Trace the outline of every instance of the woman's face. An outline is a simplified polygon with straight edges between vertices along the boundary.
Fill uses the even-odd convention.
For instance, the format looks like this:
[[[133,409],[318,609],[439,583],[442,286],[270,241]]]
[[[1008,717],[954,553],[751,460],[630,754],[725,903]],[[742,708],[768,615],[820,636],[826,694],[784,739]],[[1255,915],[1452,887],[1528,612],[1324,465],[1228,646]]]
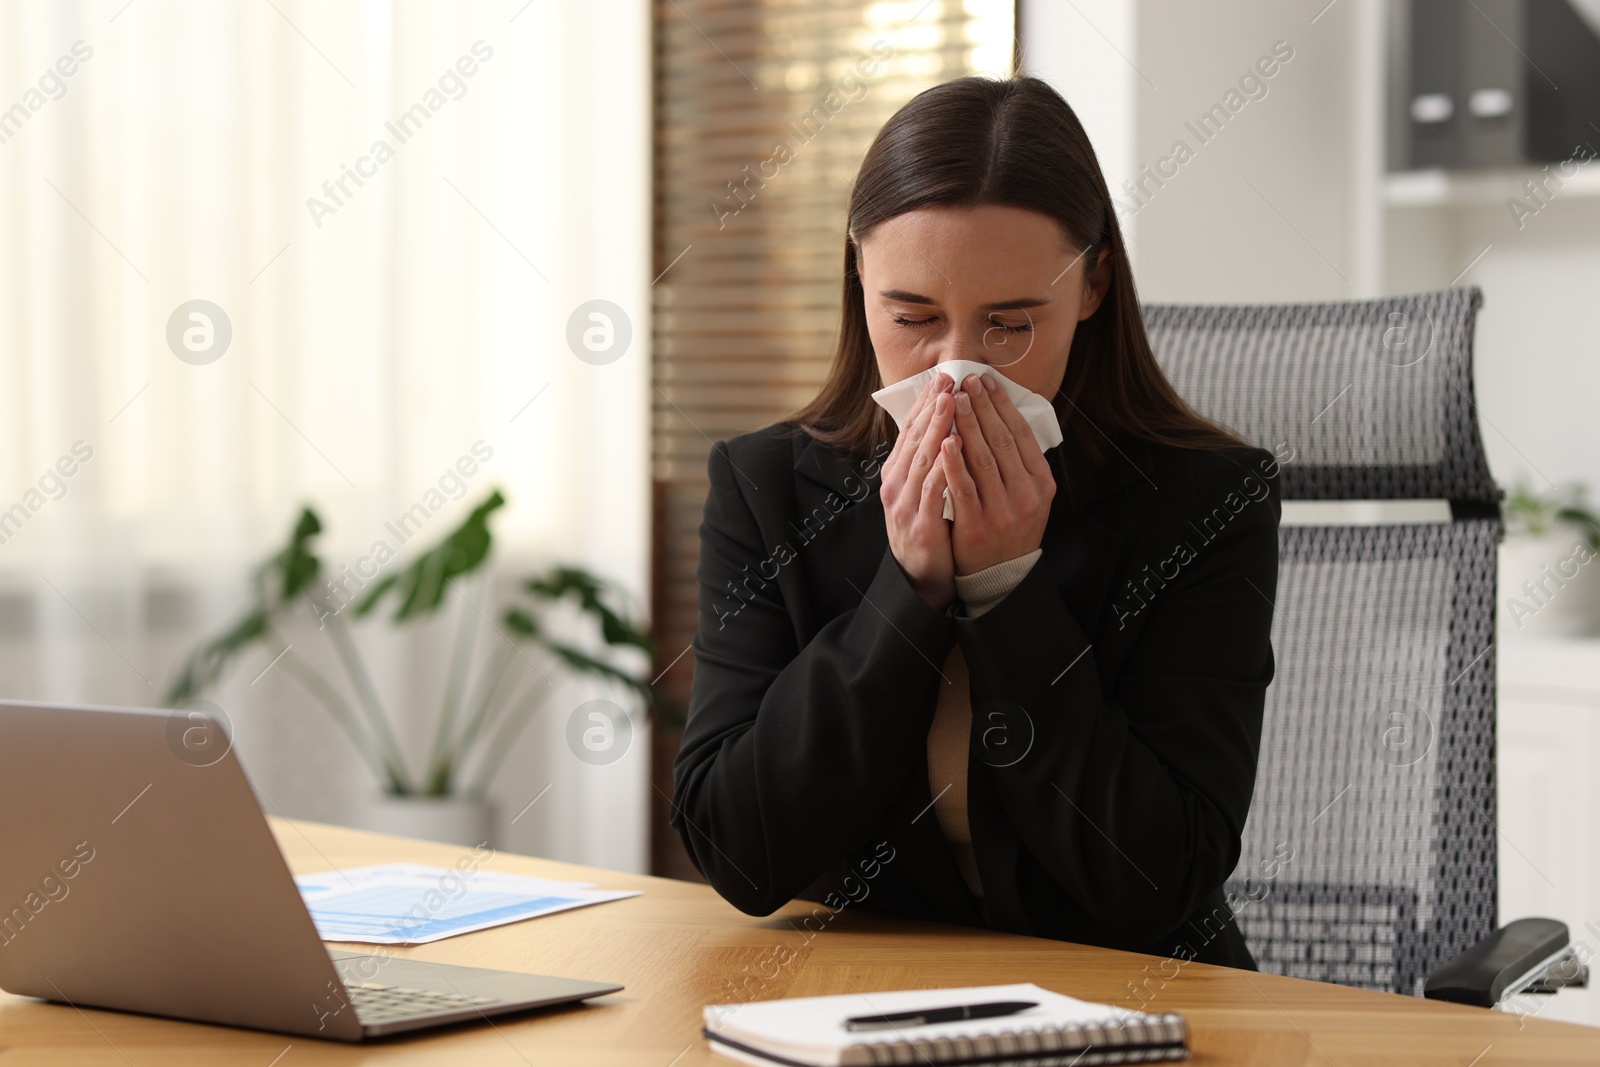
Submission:
[[[867,325],[884,386],[892,384],[948,360],[965,359],[985,363],[1029,390],[1053,399],[1063,377],[1076,325],[1096,311],[1109,286],[1110,269],[1107,255],[1089,276],[1080,249],[1067,249],[1061,227],[1048,215],[1012,206],[984,205],[975,207],[934,206],[911,211],[882,222],[858,245],[857,267],[863,288]]]

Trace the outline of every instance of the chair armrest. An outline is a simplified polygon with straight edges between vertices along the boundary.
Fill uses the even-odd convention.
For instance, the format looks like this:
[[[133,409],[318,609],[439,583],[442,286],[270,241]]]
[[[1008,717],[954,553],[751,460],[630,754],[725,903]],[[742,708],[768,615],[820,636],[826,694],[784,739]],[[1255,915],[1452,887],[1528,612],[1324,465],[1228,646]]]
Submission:
[[[1509,992],[1515,992],[1531,983],[1538,974],[1566,952],[1570,941],[1567,925],[1559,921],[1546,918],[1522,918],[1499,928],[1475,945],[1438,967],[1425,981],[1424,997],[1492,1008]]]

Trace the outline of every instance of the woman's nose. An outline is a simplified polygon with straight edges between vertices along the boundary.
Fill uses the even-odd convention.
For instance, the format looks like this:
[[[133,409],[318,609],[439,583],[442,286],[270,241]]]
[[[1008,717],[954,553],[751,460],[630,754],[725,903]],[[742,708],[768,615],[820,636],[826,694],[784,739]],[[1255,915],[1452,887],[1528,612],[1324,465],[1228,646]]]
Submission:
[[[965,360],[983,363],[992,362],[994,356],[1004,354],[1004,347],[995,348],[996,341],[1005,337],[1002,330],[998,335],[982,329],[948,331],[938,357],[938,361],[955,360]]]

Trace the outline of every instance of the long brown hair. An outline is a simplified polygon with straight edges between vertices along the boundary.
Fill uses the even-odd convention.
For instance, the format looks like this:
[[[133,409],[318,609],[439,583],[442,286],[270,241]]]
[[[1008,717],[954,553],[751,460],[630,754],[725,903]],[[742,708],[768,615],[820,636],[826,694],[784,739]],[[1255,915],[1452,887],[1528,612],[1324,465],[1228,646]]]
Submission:
[[[865,156],[852,190],[845,243],[842,318],[832,367],[819,395],[787,420],[829,446],[852,456],[866,455],[898,433],[890,417],[869,395],[883,385],[868,332],[864,296],[857,268],[857,246],[884,220],[930,205],[1008,205],[1032,210],[1057,220],[1065,239],[1084,252],[1085,271],[1092,272],[1107,254],[1112,277],[1101,306],[1076,328],[1063,380],[1053,401],[1067,447],[1081,449],[1097,467],[1109,460],[1108,436],[1126,435],[1189,448],[1234,449],[1248,443],[1230,429],[1199,414],[1179,396],[1155,360],[1145,329],[1118,220],[1094,151],[1074,111],[1050,84],[1028,75],[1004,79],[970,75],[927,89],[902,106],[879,131]]]

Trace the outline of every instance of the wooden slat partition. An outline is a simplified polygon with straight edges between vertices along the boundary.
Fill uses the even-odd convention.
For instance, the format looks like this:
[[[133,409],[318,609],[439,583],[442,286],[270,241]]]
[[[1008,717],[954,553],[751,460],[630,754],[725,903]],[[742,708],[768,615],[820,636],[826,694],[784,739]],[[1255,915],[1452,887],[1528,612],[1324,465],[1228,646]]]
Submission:
[[[837,332],[846,208],[851,184],[866,148],[886,119],[916,92],[977,70],[1009,75],[1015,49],[1015,8],[1011,0],[656,0],[655,97],[653,411],[654,610],[664,687],[686,708],[694,656],[686,653],[696,625],[698,530],[706,488],[706,458],[712,442],[762,427],[788,415],[816,394],[826,372]],[[697,877],[666,819],[677,733],[658,729],[655,754],[654,870],[663,875]]]

